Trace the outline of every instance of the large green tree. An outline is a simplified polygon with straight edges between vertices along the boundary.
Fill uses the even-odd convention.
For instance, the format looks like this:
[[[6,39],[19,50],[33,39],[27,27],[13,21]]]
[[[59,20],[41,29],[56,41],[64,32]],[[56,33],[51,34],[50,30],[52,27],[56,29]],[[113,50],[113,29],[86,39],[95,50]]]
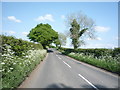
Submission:
[[[49,46],[54,40],[58,39],[58,33],[52,29],[52,27],[48,24],[41,24],[43,23],[39,24],[34,28],[33,28],[27,36],[28,36],[30,40],[36,42],[41,43],[44,48],[46,48],[46,46]]]
[[[77,14],[72,14],[67,17],[67,26],[68,24],[70,28],[69,32],[70,30],[70,37],[72,40],[72,44],[74,47],[74,49],[76,49],[80,46],[84,44],[85,44],[85,40],[84,39],[85,37],[90,38],[95,38],[94,31],[95,33],[94,28],[95,25],[94,22],[91,18],[88,18],[85,14],[81,13],[75,13]]]

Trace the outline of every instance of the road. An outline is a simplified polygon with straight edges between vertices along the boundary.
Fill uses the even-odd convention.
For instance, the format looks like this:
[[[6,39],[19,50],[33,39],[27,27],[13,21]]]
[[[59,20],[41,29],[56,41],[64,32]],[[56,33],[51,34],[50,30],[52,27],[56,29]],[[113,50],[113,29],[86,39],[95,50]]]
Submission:
[[[51,49],[48,54],[45,60],[39,65],[37,67],[25,81],[21,84],[19,88],[90,88],[94,90],[98,90],[102,88],[118,88],[118,76],[111,73],[95,67],[84,63],[82,62],[77,61],[69,57],[63,55],[58,52],[58,51]]]

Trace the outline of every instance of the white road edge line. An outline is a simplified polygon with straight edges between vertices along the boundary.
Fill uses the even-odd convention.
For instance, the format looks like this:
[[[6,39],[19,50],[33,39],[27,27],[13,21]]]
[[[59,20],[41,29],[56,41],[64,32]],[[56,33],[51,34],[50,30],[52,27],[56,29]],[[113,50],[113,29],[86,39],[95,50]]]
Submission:
[[[80,74],[77,74],[83,79],[94,88],[97,90],[100,90],[90,82]]]
[[[62,62],[65,64],[70,68],[72,67],[64,61]]]
[[[57,58],[62,59],[60,57]]]

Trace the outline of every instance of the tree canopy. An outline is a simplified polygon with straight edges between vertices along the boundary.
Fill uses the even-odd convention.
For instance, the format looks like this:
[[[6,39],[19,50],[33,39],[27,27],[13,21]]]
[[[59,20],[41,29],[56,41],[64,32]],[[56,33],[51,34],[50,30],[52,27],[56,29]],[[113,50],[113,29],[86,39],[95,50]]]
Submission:
[[[71,24],[70,33],[71,33],[70,36],[71,40],[72,38],[72,43],[74,47],[75,50],[79,45],[79,32],[80,26],[77,22],[75,18]]]
[[[28,36],[30,40],[36,42],[41,43],[44,48],[47,48],[45,47],[50,45],[48,44],[50,44],[56,39],[58,39],[58,33],[54,30],[52,28],[49,24],[41,24],[43,23],[39,24],[34,28],[33,28],[27,36]]]
[[[72,44],[74,47],[74,49],[76,49],[83,44],[85,44],[85,40],[84,39],[85,37],[90,38],[94,38],[95,37],[94,32],[95,32],[94,29],[95,24],[93,20],[90,18],[88,18],[85,14],[79,13],[75,13],[77,14],[72,14],[68,15],[67,20],[67,24],[69,28],[70,33],[70,37],[72,40]]]

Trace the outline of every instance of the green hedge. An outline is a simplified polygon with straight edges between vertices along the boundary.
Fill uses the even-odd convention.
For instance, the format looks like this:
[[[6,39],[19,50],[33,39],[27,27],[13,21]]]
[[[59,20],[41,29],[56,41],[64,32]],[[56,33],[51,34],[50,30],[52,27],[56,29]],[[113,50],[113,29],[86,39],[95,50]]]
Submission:
[[[105,48],[99,49],[79,49],[75,50],[70,48],[63,48],[59,49],[59,51],[66,55],[67,55],[73,58],[84,62],[98,67],[105,69],[112,72],[120,74],[120,66],[119,68],[120,64],[120,48],[108,49],[103,49]]]
[[[8,88],[9,88],[9,90],[13,88],[17,88],[22,81],[31,73],[36,66],[37,65],[41,62],[46,55],[46,50],[32,50],[28,51],[29,55],[27,55],[23,58],[24,57],[18,57],[10,55],[9,51],[6,56],[5,54],[3,55],[2,56],[2,63],[0,65],[2,65],[2,71],[1,69],[2,75],[2,87],[3,89]]]
[[[15,56],[22,56],[23,54],[24,53],[29,50],[32,49],[43,49],[42,45],[41,44],[37,44],[30,42],[20,39],[14,38],[16,37],[10,36],[0,35],[0,36],[2,39],[2,46],[1,44],[2,52],[1,50],[2,54],[5,53],[6,53],[6,49],[7,49],[6,45],[9,45],[11,49],[14,53]]]
[[[82,55],[78,53],[73,53],[75,54],[70,53],[70,54],[67,55],[77,60],[90,64],[101,68],[112,72],[115,73],[120,74],[120,64],[115,58],[109,57],[105,59],[98,59],[91,56]]]
[[[85,53],[83,54],[87,55],[91,54],[89,55],[93,54],[95,58],[96,57],[99,58],[100,56],[104,56],[108,55],[114,57],[116,57],[119,53],[120,55],[120,48],[108,49],[103,48],[99,49],[79,49],[75,50],[70,48],[61,48],[60,51],[61,51],[65,54],[67,55],[68,54],[72,52],[79,53]]]
[[[36,66],[37,65],[41,62],[46,55],[46,50],[43,50],[43,48],[41,44],[37,44],[27,41],[20,39],[14,38],[16,37],[10,36],[0,35],[1,41],[2,39],[2,44],[0,44],[0,52],[1,50],[0,55],[1,55],[0,58],[0,66],[2,66],[2,68],[0,68],[0,73],[2,73],[1,77],[2,79],[2,89],[6,89],[8,88],[9,90],[12,89],[17,88],[22,81],[29,75]]]

